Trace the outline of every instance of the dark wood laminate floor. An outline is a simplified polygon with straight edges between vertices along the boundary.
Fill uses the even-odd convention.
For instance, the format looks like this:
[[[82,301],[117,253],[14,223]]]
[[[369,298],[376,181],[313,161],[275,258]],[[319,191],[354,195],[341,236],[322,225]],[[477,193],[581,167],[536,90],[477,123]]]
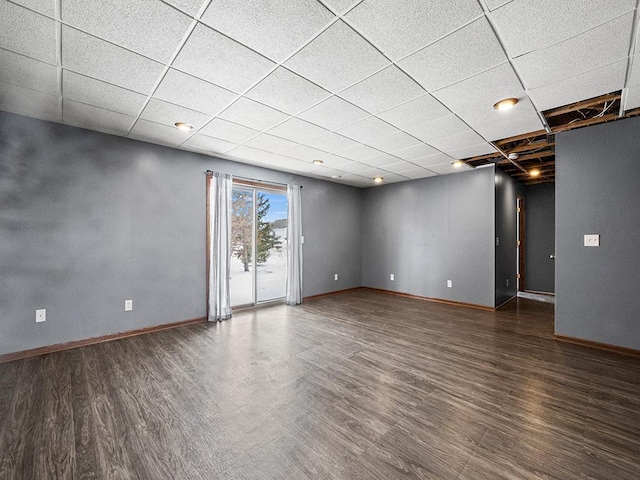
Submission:
[[[201,324],[0,365],[0,479],[90,478],[191,479],[387,479],[419,478],[448,479],[640,479],[640,360],[552,341],[552,305],[519,298],[497,313],[447,306],[362,290],[306,302],[302,307],[280,306],[236,314],[232,320],[218,324]]]

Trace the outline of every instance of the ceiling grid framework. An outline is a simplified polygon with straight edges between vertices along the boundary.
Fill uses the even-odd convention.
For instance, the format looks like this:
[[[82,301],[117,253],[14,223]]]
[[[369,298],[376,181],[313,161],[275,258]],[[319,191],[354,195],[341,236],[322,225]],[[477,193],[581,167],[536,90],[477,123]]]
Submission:
[[[640,107],[640,66],[637,62],[638,1],[552,0],[398,0],[391,2],[380,0],[252,0],[136,0],[0,0],[0,110],[360,187],[373,186],[373,176],[382,176],[389,183],[446,174],[494,162],[524,183],[554,180],[553,141],[547,133],[637,114]],[[495,111],[493,104],[510,96],[519,100],[510,112]],[[527,178],[527,169],[540,166],[538,178]],[[192,131],[177,130],[175,122],[191,123]],[[520,154],[520,160],[507,160],[508,153]]]

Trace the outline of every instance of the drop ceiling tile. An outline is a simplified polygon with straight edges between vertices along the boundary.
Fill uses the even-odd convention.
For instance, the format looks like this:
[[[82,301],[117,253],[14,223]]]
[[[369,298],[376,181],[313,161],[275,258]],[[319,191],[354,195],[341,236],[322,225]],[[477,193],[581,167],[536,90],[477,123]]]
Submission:
[[[628,86],[640,85],[640,54],[637,54],[632,57],[631,70],[630,76],[628,82]]]
[[[187,139],[180,147],[181,148],[210,155],[222,154],[238,146],[234,143],[196,133]]]
[[[318,166],[319,165],[313,165],[314,168],[309,172],[314,176],[326,179],[339,178],[346,173],[338,169],[334,169],[326,167],[322,165]]]
[[[49,64],[6,50],[0,49],[0,77],[0,81],[35,90],[52,95],[57,95],[58,91],[57,76],[57,68]]]
[[[191,109],[212,115],[218,114],[223,109],[229,105],[238,97],[237,94],[218,86],[179,71],[170,68],[154,93],[154,97],[171,103],[178,104]]]
[[[339,91],[369,76],[389,64],[388,60],[364,39],[352,29],[342,21],[338,21],[322,33],[285,63],[287,67],[325,88],[333,92]]]
[[[432,177],[439,175],[429,169],[419,167],[414,167],[404,171],[400,174],[412,180]]]
[[[542,110],[546,110],[619,90],[623,88],[626,74],[627,60],[623,60],[607,66],[573,77],[537,88],[530,91],[530,95],[534,98],[538,107]]]
[[[66,122],[75,122],[86,125],[93,125],[117,132],[122,135],[126,134],[135,122],[135,117],[100,108],[66,99],[63,99],[63,120]]]
[[[363,119],[369,116],[367,112],[336,96],[333,96],[313,107],[298,115],[298,117],[331,130],[335,130]]]
[[[413,125],[406,128],[407,132],[427,143],[431,143],[432,140],[439,138],[445,137],[470,130],[464,121],[455,115],[449,114],[428,122]]]
[[[283,121],[291,117],[284,113],[244,97],[241,97],[218,116],[223,119],[261,131],[266,130]]]
[[[482,17],[474,22],[400,61],[398,64],[429,91],[433,91],[485,71],[507,61],[506,55],[486,18]]]
[[[430,94],[426,94],[422,96],[403,104],[378,114],[377,116],[401,129],[407,130],[407,128],[445,116],[450,115],[450,111]]]
[[[287,171],[292,171],[303,174],[311,172],[316,166],[308,162],[299,160],[281,155],[278,154],[269,156],[266,160],[267,166],[278,170]]]
[[[349,161],[349,163],[342,164],[339,168],[342,171],[349,173],[354,173],[358,174],[361,172],[366,171],[371,169],[371,166],[363,163],[353,161]]]
[[[210,116],[190,109],[154,98],[149,101],[141,115],[140,118],[172,127],[174,127],[176,122],[182,122],[190,124],[197,130],[207,123],[210,119]]]
[[[387,0],[365,0],[344,17],[394,61],[412,52],[433,42],[439,38],[457,29],[483,14],[482,10],[477,0],[458,0],[452,4],[449,0],[395,0],[391,2]]]
[[[412,170],[418,168],[422,169],[421,167],[417,167],[413,164],[405,161],[396,161],[396,163],[388,164],[383,167],[387,171],[398,174],[403,174],[403,172]]]
[[[116,85],[138,92],[148,94],[154,86],[163,70],[163,65],[159,63],[64,25],[62,25],[62,64],[64,68]]]
[[[246,93],[245,96],[252,99],[273,107],[281,111],[294,115],[306,109],[330,96],[329,92],[283,67],[279,67],[265,79]]]
[[[486,140],[493,141],[499,140],[526,132],[532,132],[542,130],[544,127],[539,118],[531,106],[524,115],[518,115],[510,116],[501,120],[496,119],[497,115],[487,116],[482,120],[470,119],[470,122],[477,123],[477,130]]]
[[[419,144],[406,148],[399,150],[393,151],[393,155],[394,155],[404,160],[410,161],[414,159],[420,158],[438,153],[436,149],[429,145],[423,143],[419,143]]]
[[[280,152],[281,155],[297,159],[298,160],[310,162],[323,156],[327,153],[304,145],[298,145],[291,148]]]
[[[259,134],[259,131],[218,118],[215,118],[199,131],[199,133],[210,137],[214,137],[238,144],[242,143]]]
[[[52,64],[56,64],[55,21],[42,15],[33,12],[3,0],[0,4],[0,47],[18,53]]]
[[[625,111],[628,111],[640,107],[640,85],[634,85],[636,86],[629,87],[626,94],[624,107]]]
[[[338,133],[364,143],[369,143],[369,141],[374,141],[379,138],[385,136],[398,132],[398,129],[383,121],[375,117],[368,117],[368,118],[338,130]]]
[[[391,152],[420,144],[420,140],[402,131],[397,131],[389,135],[372,139],[366,142],[369,145],[382,151]]]
[[[473,168],[463,163],[458,166],[454,167],[452,162],[446,162],[444,163],[430,166],[429,169],[436,173],[441,174],[455,173],[472,169]]]
[[[132,116],[138,116],[147,98],[146,96],[135,92],[66,70],[63,73],[63,94],[64,98],[106,109]]]
[[[186,33],[192,21],[191,18],[166,4],[155,0],[137,0],[133,2],[126,0],[63,0],[62,5],[62,20],[69,25],[164,63],[168,62]]]
[[[14,3],[17,3],[27,8],[51,17],[55,17],[55,0],[10,0]]]
[[[263,133],[245,142],[244,145],[249,147],[256,148],[273,153],[276,153],[289,148],[294,147],[297,143],[278,137]]]
[[[456,150],[465,147],[476,145],[481,143],[485,143],[485,140],[473,130],[467,129],[464,131],[448,136],[430,140],[430,145],[444,152],[447,152],[451,150]]]
[[[306,144],[312,147],[331,153],[348,148],[359,144],[358,142],[338,134],[331,132],[306,142]]]
[[[363,163],[370,166],[375,167],[381,168],[387,165],[396,164],[399,160],[399,158],[386,153],[380,153],[379,155],[372,157],[363,160]]]
[[[505,45],[508,54],[514,58],[533,51],[542,49],[614,19],[623,14],[632,11],[635,7],[635,0],[618,0],[611,2],[604,2],[600,0],[538,0],[534,2],[516,0],[505,4],[491,13],[492,17]]]
[[[183,11],[191,16],[195,16],[199,11],[203,4],[207,3],[206,0],[164,0],[168,3]]]
[[[242,92],[262,78],[275,66],[273,62],[225,36],[201,24],[198,24],[174,61],[173,66],[179,69],[232,91]]]
[[[112,129],[108,127],[74,120],[63,119],[62,123],[65,125],[73,126],[73,127],[85,129],[97,132],[105,133],[110,135],[119,136],[125,136],[128,130],[119,129],[119,130]]]
[[[269,130],[269,133],[298,143],[305,143],[310,140],[327,133],[327,130],[317,126],[294,117],[292,117],[279,125]]]
[[[183,131],[175,128],[141,119],[138,119],[130,132],[127,136],[131,138],[157,144],[175,147],[177,147],[190,137],[193,133]]]
[[[463,118],[462,113],[477,110],[492,110],[495,103],[501,99],[513,97],[520,98],[525,96],[523,89],[513,69],[509,64],[505,63],[492,69],[435,92],[432,94],[457,114]]]
[[[276,61],[281,62],[294,53],[299,46],[307,42],[332,20],[336,17],[317,0],[251,0],[213,0],[202,17],[202,21],[224,34]]]
[[[377,185],[373,182],[373,178],[380,176],[383,177],[383,184],[388,183],[393,183],[398,181],[402,181],[408,179],[406,177],[386,171],[381,168],[371,168],[358,174],[370,179],[371,185]]]
[[[61,105],[58,97],[50,95],[16,85],[0,82],[0,110],[41,119],[57,122],[61,121]]]
[[[330,7],[337,15],[342,15],[349,10],[356,4],[362,0],[325,0],[324,3]]]
[[[342,183],[353,186],[363,188],[373,186],[373,182],[370,178],[366,178],[356,174],[350,173],[344,175],[339,179],[334,181],[338,183]]]
[[[433,165],[448,162],[452,162],[455,160],[450,156],[443,153],[439,153],[427,156],[416,159],[412,159],[410,162],[418,166],[428,168]]]
[[[241,161],[266,161],[271,155],[271,154],[262,150],[257,149],[240,145],[225,153],[225,155],[230,156],[237,159]]]
[[[494,124],[502,122],[501,128],[508,129],[509,122],[531,125],[532,129],[527,131],[539,130],[543,127],[530,100],[521,85],[513,70],[509,64],[504,64],[453,85],[437,91],[433,94],[445,104],[472,128],[486,138],[485,131],[495,132]],[[493,105],[496,101],[510,97],[518,98],[519,102],[513,109],[506,112],[494,110]],[[425,140],[424,137],[412,132],[417,137]],[[429,144],[432,140],[427,140]]]
[[[386,110],[420,96],[426,93],[424,89],[394,65],[392,65],[360,82],[339,93],[340,96],[354,104],[372,113],[377,113]]]
[[[514,0],[485,0],[485,3],[490,12],[500,7],[505,4],[510,2]]]
[[[401,182],[409,180],[407,176],[402,175],[389,172],[386,172],[382,175],[384,179],[383,184],[389,184]]]
[[[355,162],[340,156],[332,154],[324,153],[316,158],[323,161],[325,167],[341,169],[342,171],[342,167],[346,167],[355,163]]]
[[[598,27],[542,50],[535,51],[514,59],[514,63],[527,88],[532,89],[567,78],[604,66],[628,56],[631,29],[634,15],[630,13]]]
[[[495,152],[496,150],[493,146],[485,142],[485,143],[480,144],[447,151],[447,154],[456,159],[464,159]]]
[[[360,144],[355,145],[338,151],[337,154],[343,157],[347,158],[351,160],[362,162],[367,159],[378,155],[383,152],[366,145]]]

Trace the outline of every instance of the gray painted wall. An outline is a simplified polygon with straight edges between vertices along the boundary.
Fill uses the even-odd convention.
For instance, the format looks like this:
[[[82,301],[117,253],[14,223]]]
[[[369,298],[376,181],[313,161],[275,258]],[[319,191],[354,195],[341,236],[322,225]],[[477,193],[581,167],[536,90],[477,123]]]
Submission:
[[[416,295],[494,307],[494,201],[494,167],[371,188],[363,192],[363,285]],[[447,279],[453,280],[453,288],[446,288]],[[395,281],[390,281],[390,273],[395,274]]]
[[[517,238],[517,196],[522,194],[524,190],[523,185],[514,180],[500,169],[496,169],[495,178],[495,233],[496,237],[495,258],[495,307],[499,306],[517,295],[517,250],[516,246]]]
[[[304,249],[304,296],[361,286],[361,191],[355,188],[226,161],[220,159],[0,112],[0,354],[205,316],[205,170],[210,169],[263,180],[302,185]],[[35,309],[47,308],[47,322],[35,324]],[[124,313],[124,299],[133,299],[134,311]],[[333,271],[341,273],[338,282],[333,281]]]
[[[615,122],[558,134],[556,140],[557,179],[556,184],[556,334],[632,348],[640,350],[640,251],[638,230],[640,223],[640,117]],[[600,234],[600,247],[583,247],[583,234]]]
[[[555,251],[555,184],[528,185],[525,190],[525,268],[525,289],[536,291],[553,293],[555,289],[554,279],[555,271],[555,260],[549,258]]]

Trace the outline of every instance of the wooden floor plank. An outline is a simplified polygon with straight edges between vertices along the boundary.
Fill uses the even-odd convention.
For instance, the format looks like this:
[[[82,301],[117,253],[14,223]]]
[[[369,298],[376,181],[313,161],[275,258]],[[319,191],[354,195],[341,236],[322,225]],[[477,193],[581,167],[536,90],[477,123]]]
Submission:
[[[279,306],[238,313],[228,322],[193,325],[0,365],[0,479],[45,478],[264,479],[389,479],[393,478],[482,479],[640,479],[640,359],[553,341],[553,305],[520,298],[494,313],[361,290],[310,300],[298,307]]]

